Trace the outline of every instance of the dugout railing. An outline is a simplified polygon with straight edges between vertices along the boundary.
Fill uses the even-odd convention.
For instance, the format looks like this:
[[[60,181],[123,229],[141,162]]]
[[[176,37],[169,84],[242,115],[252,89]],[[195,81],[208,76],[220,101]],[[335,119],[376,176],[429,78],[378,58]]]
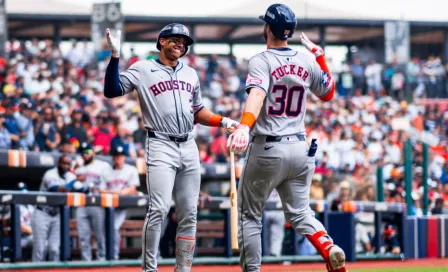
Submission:
[[[21,259],[22,253],[20,242],[21,238],[20,219],[20,204],[58,206],[60,210],[61,230],[61,261],[67,261],[71,259],[71,254],[69,230],[70,214],[70,208],[82,206],[99,206],[104,207],[106,214],[105,234],[106,238],[106,260],[112,260],[112,249],[114,242],[113,228],[114,216],[114,208],[132,208],[139,207],[146,209],[148,202],[148,196],[122,196],[106,194],[98,195],[87,195],[79,193],[53,193],[10,191],[0,191],[0,205],[10,205],[11,214],[10,225],[11,252],[10,257],[11,262],[15,262]],[[357,257],[355,247],[355,212],[375,212],[375,236],[377,240],[374,244],[381,245],[381,213],[392,213],[398,222],[400,244],[402,248],[406,249],[405,235],[406,228],[405,205],[398,203],[360,202],[355,201],[344,203],[341,212],[333,212],[329,211],[327,203],[323,201],[311,201],[310,206],[316,213],[317,218],[323,222],[335,243],[339,245],[345,250],[348,261],[355,261]],[[222,197],[214,197],[209,201],[205,202],[205,209],[221,211],[224,215],[225,258],[234,256],[230,244],[230,203],[228,198]],[[281,210],[281,205],[275,202],[267,202],[264,210]],[[296,247],[298,243],[293,243],[293,252],[297,252]]]

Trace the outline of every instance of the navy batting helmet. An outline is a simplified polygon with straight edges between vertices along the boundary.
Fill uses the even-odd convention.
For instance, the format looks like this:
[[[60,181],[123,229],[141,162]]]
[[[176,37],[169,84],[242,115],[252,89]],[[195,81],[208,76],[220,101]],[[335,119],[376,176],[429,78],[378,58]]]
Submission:
[[[186,54],[188,50],[188,46],[194,44],[194,40],[190,37],[189,31],[186,26],[183,25],[178,23],[173,23],[164,27],[160,32],[157,39],[157,44],[156,46],[159,51],[161,50],[160,39],[165,37],[176,36],[181,36],[185,38],[186,39],[185,52],[182,56]]]
[[[262,14],[259,18],[269,25],[270,29],[274,36],[280,39],[285,40],[292,36],[296,27],[296,18],[294,13],[288,6],[281,4],[272,4],[267,10],[264,16]]]

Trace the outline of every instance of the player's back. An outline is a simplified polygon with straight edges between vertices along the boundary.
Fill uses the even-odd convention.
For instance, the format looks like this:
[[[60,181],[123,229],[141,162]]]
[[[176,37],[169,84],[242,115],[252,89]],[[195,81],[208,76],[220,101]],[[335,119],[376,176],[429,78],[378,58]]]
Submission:
[[[306,93],[316,85],[316,73],[321,71],[316,69],[316,62],[312,55],[299,52],[289,48],[278,48],[274,49],[269,49],[255,56],[250,60],[249,67],[249,73],[245,88],[257,87],[263,89],[266,93],[266,98],[255,125],[252,131],[252,135],[270,135],[281,136],[299,134],[305,134],[305,128],[304,123],[306,108]]]

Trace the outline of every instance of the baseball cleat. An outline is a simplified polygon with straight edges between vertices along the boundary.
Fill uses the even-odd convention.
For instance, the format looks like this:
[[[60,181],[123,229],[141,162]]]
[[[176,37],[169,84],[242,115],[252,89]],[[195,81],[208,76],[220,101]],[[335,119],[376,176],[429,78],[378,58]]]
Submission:
[[[334,272],[345,272],[347,271],[345,267],[345,254],[343,250],[339,247],[335,245],[330,249],[329,254],[329,271]]]

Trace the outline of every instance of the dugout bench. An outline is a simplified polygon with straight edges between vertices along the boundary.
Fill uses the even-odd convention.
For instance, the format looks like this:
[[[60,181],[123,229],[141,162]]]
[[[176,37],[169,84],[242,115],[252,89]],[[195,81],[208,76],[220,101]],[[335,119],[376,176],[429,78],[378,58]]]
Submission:
[[[112,260],[112,251],[114,238],[113,231],[114,207],[121,207],[126,208],[137,207],[146,208],[148,201],[147,196],[128,196],[106,195],[87,196],[83,194],[69,193],[55,193],[8,191],[0,191],[0,205],[11,205],[11,261],[15,262],[21,258],[20,235],[20,213],[19,204],[44,205],[58,206],[60,210],[61,222],[61,261],[66,261],[72,258],[70,237],[75,235],[75,229],[70,217],[70,208],[81,206],[100,206],[104,208],[106,213],[106,260]],[[351,202],[344,206],[343,212],[329,212],[327,204],[323,201],[311,201],[310,206],[318,215],[320,220],[324,223],[333,239],[346,253],[347,261],[352,261],[356,259],[355,249],[354,212],[374,212],[380,218],[380,212],[390,212],[404,219],[405,205],[397,203]],[[209,254],[213,253],[223,257],[229,257],[234,256],[230,243],[230,200],[225,197],[213,197],[211,201],[205,201],[205,208],[212,211],[219,211],[223,215],[221,220],[198,220],[198,244],[197,255]],[[133,239],[141,236],[142,221],[131,223],[127,222],[122,229],[123,239]],[[281,206],[274,202],[268,202],[265,206],[265,210],[281,210]],[[212,239],[212,243],[201,243],[208,239]],[[376,225],[381,224],[380,220],[376,220]],[[381,228],[377,227],[378,235]],[[218,240],[224,242],[215,244]],[[403,235],[400,240],[403,244]],[[346,231],[351,229],[354,231]]]

